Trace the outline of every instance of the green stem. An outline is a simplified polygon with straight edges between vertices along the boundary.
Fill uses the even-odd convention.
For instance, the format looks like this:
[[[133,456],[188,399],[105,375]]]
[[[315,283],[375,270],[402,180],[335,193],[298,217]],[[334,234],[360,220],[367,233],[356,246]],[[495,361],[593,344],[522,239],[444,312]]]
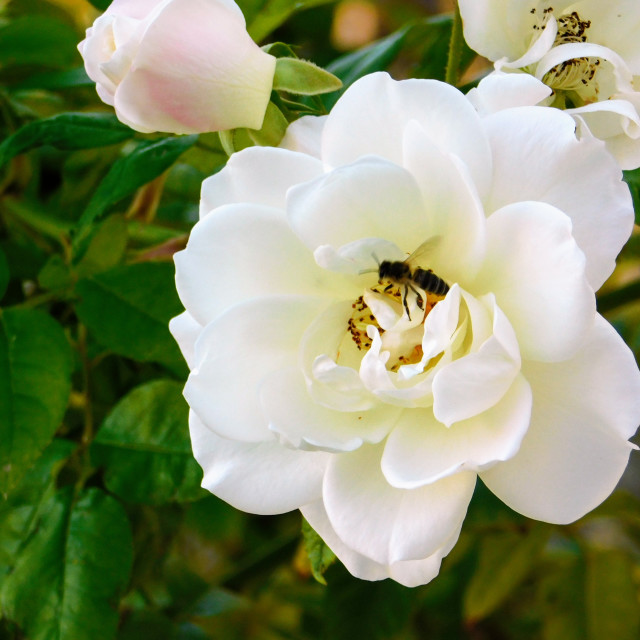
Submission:
[[[458,82],[463,47],[462,46],[464,41],[463,36],[462,22],[459,9],[456,2],[453,20],[452,30],[449,45],[448,57],[445,77],[445,81],[451,85],[456,86]]]
[[[608,312],[616,309],[626,304],[640,300],[640,281],[635,281],[615,290],[598,296],[598,309],[600,313]]]

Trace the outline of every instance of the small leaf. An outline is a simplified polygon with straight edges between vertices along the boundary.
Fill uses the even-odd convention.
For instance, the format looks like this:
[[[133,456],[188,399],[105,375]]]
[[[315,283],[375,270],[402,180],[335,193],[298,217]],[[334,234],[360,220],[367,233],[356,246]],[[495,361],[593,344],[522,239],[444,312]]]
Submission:
[[[326,544],[323,539],[319,536],[304,518],[302,521],[302,532],[308,557],[310,564],[312,574],[316,580],[323,585],[327,585],[324,575],[325,571],[336,561],[336,556]]]
[[[117,602],[128,582],[132,561],[132,537],[129,523],[123,508],[116,500],[95,488],[84,492],[76,504],[73,500],[73,491],[69,488],[59,492],[43,505],[23,549],[12,571],[4,580],[1,594],[3,611],[8,618],[19,624],[30,640],[114,640],[118,621]]]
[[[100,344],[118,354],[140,361],[155,361],[165,364],[182,375],[185,365],[177,346],[168,329],[169,320],[183,311],[175,289],[173,264],[154,262],[136,264],[119,266],[104,272],[79,280],[75,289],[80,299],[76,306],[76,314]]]
[[[550,528],[538,524],[523,536],[510,532],[500,534],[485,538],[481,543],[478,564],[464,595],[464,618],[471,623],[486,617],[498,608],[513,592],[516,586],[525,579],[545,546],[550,534]]]
[[[198,135],[170,137],[159,140],[142,142],[129,154],[117,160],[113,165],[94,193],[78,224],[78,236],[82,237],[86,230],[94,220],[102,215],[111,206],[160,175],[172,166],[181,154],[188,150],[197,141]],[[79,240],[77,236],[74,246],[78,244]]]
[[[72,356],[70,346],[62,329],[51,317],[37,310],[7,309],[0,313],[0,492],[5,495],[20,479],[52,439],[61,421],[66,408],[71,385]]]
[[[276,67],[273,84],[273,89],[300,95],[315,95],[335,91],[343,87],[340,79],[331,73],[308,61],[290,57],[284,57],[276,59]]]
[[[26,125],[3,141],[0,145],[0,166],[4,164],[17,155],[39,146],[50,145],[63,150],[73,150],[100,147],[118,143],[133,137],[135,132],[125,125],[119,122],[115,116],[109,114],[95,113],[63,113],[47,119],[34,121]]]
[[[52,254],[38,274],[38,283],[43,289],[50,290],[63,290],[72,286],[73,278],[69,267],[61,256],[57,254]]]
[[[638,606],[638,591],[634,581],[634,568],[632,560],[627,552],[617,549],[591,549],[586,550],[586,603],[588,640],[614,639],[619,640],[636,640],[640,635],[640,610]]]
[[[137,387],[121,400],[107,417],[99,431],[92,447],[92,458],[97,465],[105,467],[105,483],[108,489],[126,501],[154,504],[160,504],[171,501],[186,501],[202,497],[203,491],[200,486],[202,479],[202,472],[192,453],[188,428],[188,407],[182,396],[182,383],[166,380],[159,380]]]
[[[96,227],[90,239],[88,248],[76,267],[77,274],[81,277],[87,277],[105,271],[118,265],[124,255],[128,240],[127,224],[122,216],[113,215],[109,217]]]

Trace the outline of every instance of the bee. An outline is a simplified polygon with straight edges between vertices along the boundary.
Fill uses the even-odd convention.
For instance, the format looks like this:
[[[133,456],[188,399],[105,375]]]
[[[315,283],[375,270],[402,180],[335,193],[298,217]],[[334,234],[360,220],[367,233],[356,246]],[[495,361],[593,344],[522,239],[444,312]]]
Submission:
[[[378,263],[379,284],[389,283],[384,290],[388,291],[395,285],[404,286],[403,305],[407,314],[407,318],[411,321],[407,300],[409,289],[415,294],[418,307],[424,310],[424,302],[423,297],[419,290],[441,296],[446,295],[450,288],[447,283],[430,269],[425,269],[417,265],[432,248],[438,238],[433,238],[420,245],[405,261],[396,261],[384,260]]]

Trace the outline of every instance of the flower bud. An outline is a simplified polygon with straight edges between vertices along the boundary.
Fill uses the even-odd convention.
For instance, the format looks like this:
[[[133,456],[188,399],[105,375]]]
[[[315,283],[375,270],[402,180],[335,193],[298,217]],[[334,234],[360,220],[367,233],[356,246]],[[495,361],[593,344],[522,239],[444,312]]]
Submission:
[[[78,46],[84,60],[87,73],[97,84],[97,92],[104,102],[113,106],[119,119],[134,129],[146,133],[158,131],[186,134],[224,130],[240,127],[257,129],[261,127],[269,100],[275,68],[275,58],[261,50],[247,33],[243,14],[233,0],[115,0],[87,31],[86,38]]]

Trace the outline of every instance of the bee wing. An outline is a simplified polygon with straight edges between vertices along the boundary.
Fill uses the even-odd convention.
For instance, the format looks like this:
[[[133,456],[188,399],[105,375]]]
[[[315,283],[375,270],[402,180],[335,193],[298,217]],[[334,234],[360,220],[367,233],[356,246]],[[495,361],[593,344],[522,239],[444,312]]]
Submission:
[[[407,263],[411,266],[424,268],[429,262],[429,255],[433,253],[435,249],[442,239],[442,236],[438,235],[431,237],[420,245],[405,261]]]

